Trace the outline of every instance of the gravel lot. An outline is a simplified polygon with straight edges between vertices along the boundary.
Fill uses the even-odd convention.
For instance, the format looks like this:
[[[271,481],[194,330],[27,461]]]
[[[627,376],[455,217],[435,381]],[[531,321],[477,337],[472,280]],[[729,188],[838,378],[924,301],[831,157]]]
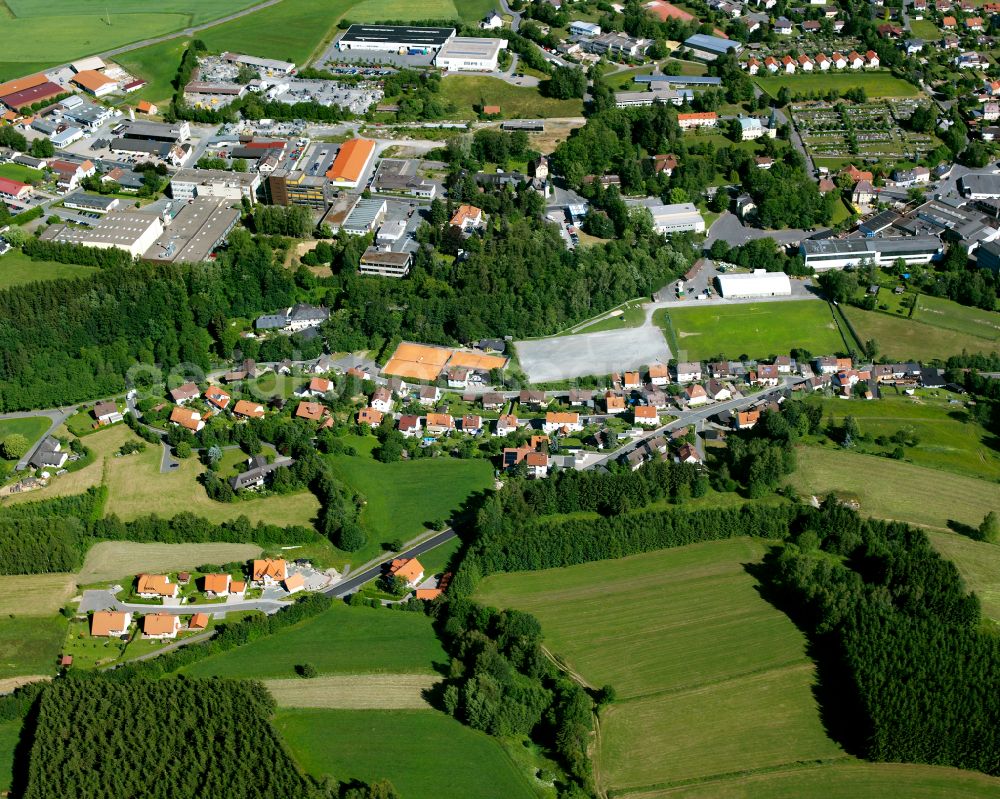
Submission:
[[[666,363],[672,355],[659,327],[645,326],[636,328],[515,342],[515,346],[522,368],[533,383],[556,381],[591,375],[603,375],[660,361]]]

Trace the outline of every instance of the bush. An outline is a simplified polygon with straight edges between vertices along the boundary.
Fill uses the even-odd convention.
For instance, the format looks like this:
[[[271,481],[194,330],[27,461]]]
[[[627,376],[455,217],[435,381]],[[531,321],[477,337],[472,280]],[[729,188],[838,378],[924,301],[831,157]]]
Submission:
[[[310,663],[303,663],[305,664],[300,664],[295,667],[296,673],[301,677],[307,679],[311,679],[318,676],[318,672],[315,666]]]
[[[0,453],[5,458],[9,460],[17,460],[23,457],[27,452],[30,446],[26,436],[15,433],[7,436],[0,442]]]

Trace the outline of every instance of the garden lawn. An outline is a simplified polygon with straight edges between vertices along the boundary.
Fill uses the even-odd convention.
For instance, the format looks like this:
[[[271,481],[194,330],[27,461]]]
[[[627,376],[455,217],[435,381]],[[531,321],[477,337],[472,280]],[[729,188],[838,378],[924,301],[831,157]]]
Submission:
[[[18,434],[24,436],[30,444],[34,444],[48,429],[51,423],[47,417],[39,416],[0,420],[0,441],[10,435]]]
[[[25,675],[53,675],[56,669],[56,659],[63,643],[67,622],[65,618],[55,615],[43,618],[24,615],[3,619],[0,623],[0,679]]]
[[[39,170],[19,164],[11,163],[0,164],[0,177],[18,181],[25,183],[42,180],[44,176],[43,172]]]
[[[861,797],[879,797],[883,799],[984,799],[997,796],[1000,786],[1000,780],[980,773],[944,767],[910,764],[876,763],[848,760],[825,764],[797,764],[781,769],[755,774],[741,775],[680,787],[629,794],[620,799],[787,799],[794,796],[803,799],[857,799]]]
[[[666,328],[664,315],[669,314],[679,347],[678,360],[704,360],[720,355],[733,359],[745,353],[751,358],[766,358],[778,354],[788,354],[792,348],[804,348],[815,354],[842,352],[845,345],[826,303],[814,300],[751,303],[722,306],[685,307],[654,312],[654,323]]]
[[[928,535],[932,544],[939,553],[955,563],[968,589],[975,592],[981,600],[983,614],[1000,623],[1000,545],[971,539],[963,535],[930,531]],[[1000,513],[1000,500],[995,509]]]
[[[441,80],[440,97],[443,102],[455,104],[455,110],[450,116],[457,119],[471,119],[477,116],[472,106],[489,105],[500,105],[503,118],[575,117],[582,115],[582,99],[560,100],[541,96],[537,88],[515,86],[493,77],[473,75],[447,75]]]
[[[368,454],[361,453],[355,456],[330,456],[336,476],[362,495],[367,500],[360,519],[370,537],[380,542],[400,538],[406,541],[421,533],[429,522],[438,522],[447,519],[474,492],[484,490],[492,485],[493,467],[487,459],[457,459],[446,456],[385,464],[378,462]]]
[[[987,339],[994,342],[1000,342],[1000,312],[988,311],[973,307],[965,306],[947,299],[924,295],[918,295],[913,317],[918,321],[978,338]]]
[[[279,710],[274,722],[296,762],[309,774],[319,779],[329,774],[340,781],[389,779],[405,799],[441,799],[445,797],[474,797],[478,799],[535,799],[536,795],[529,783],[495,740],[439,712],[431,710]]]
[[[66,264],[49,261],[34,261],[18,250],[14,250],[0,258],[0,289],[40,281],[67,278],[84,277],[97,271],[95,267]]]
[[[836,73],[822,72],[781,76],[757,76],[753,79],[762,90],[775,98],[782,87],[787,87],[792,94],[814,92],[824,93],[833,90],[841,93],[847,89],[864,88],[869,98],[896,97],[912,97],[920,94],[920,90],[912,84],[893,76],[887,71],[862,72],[851,70]]]
[[[846,305],[840,307],[862,340],[873,339],[878,343],[880,356],[896,360],[911,360],[928,361],[936,359],[944,360],[953,355],[960,355],[963,351],[989,353],[998,349],[997,342],[928,324],[912,319],[897,318],[881,312],[869,311]]]
[[[958,475],[871,455],[864,455],[840,449],[801,446],[796,449],[798,467],[789,479],[790,484],[802,494],[822,497],[830,493],[859,502],[861,514],[946,530],[950,519],[968,525],[978,525],[989,510],[997,508],[999,491],[997,483]]]
[[[409,22],[427,20],[439,20],[458,19],[460,15],[453,0],[423,0],[419,3],[415,3],[411,0],[364,0],[349,11],[346,18],[352,22],[372,23],[381,22]],[[479,22],[495,4],[490,2],[489,7],[470,22]]]
[[[408,673],[433,674],[435,664],[445,664],[448,660],[433,630],[430,618],[421,613],[348,606],[337,601],[327,612],[234,650],[217,654],[193,664],[183,671],[193,677],[215,676],[262,679],[295,677],[295,666],[308,662],[315,666],[319,674],[370,674],[375,673],[404,674]]]
[[[946,470],[970,477],[1000,481],[1000,453],[997,449],[997,439],[974,421],[968,419],[968,412],[959,404],[950,404],[947,398],[955,396],[947,392],[918,389],[919,395],[911,397],[896,393],[892,387],[882,387],[883,398],[876,401],[846,401],[836,398],[822,399],[824,417],[840,424],[848,414],[857,420],[861,433],[874,437],[891,435],[902,429],[912,428],[918,439],[916,447],[904,447],[904,459],[917,465]],[[873,442],[857,441],[855,446],[862,452],[880,454],[890,453],[896,445],[879,446]]]
[[[744,564],[759,562],[767,547],[765,541],[737,538],[663,550],[625,558],[550,570],[489,576],[482,582],[476,597],[486,604],[520,609],[536,615],[541,623],[547,648],[591,685],[613,684],[618,700],[602,712],[597,762],[602,788],[616,795],[641,788],[800,761],[842,757],[841,749],[825,736],[810,688],[814,678],[813,664],[806,658],[804,637],[782,613],[761,598]]]
[[[923,20],[915,20],[911,18],[909,22],[910,30],[913,36],[918,38],[922,38],[926,41],[936,40],[940,35],[940,31],[933,21],[925,19]]]

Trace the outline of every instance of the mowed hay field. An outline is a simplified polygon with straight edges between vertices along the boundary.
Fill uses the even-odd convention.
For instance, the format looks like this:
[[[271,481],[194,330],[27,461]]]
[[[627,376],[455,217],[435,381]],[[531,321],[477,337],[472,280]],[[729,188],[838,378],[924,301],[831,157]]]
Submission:
[[[788,354],[793,347],[804,348],[815,354],[832,354],[846,349],[827,303],[816,300],[801,300],[738,304],[723,306],[686,307],[654,312],[654,323],[666,328],[665,316],[669,314],[679,349],[677,356],[679,360],[704,360],[720,354],[732,359],[744,354],[752,358],[765,358],[778,354]]]
[[[840,308],[862,340],[873,339],[878,342],[880,357],[896,360],[916,360],[927,361],[937,359],[944,360],[963,351],[989,353],[999,348],[995,341],[929,324],[915,319],[898,318],[876,311],[868,311],[845,305]]]
[[[31,575],[0,575],[0,616],[48,616],[57,613],[76,592],[77,575],[69,573],[51,573]]]
[[[294,677],[297,664],[311,663],[321,675],[334,674],[434,674],[434,665],[449,662],[427,616],[415,613],[352,607],[337,602],[329,611],[229,652],[223,652],[197,662],[183,671],[193,677],[221,677],[269,679]]]
[[[785,76],[756,76],[753,81],[766,93],[775,98],[782,88],[787,87],[791,93],[825,92],[833,89],[841,92],[847,89],[859,87],[864,88],[869,98],[892,97],[912,97],[920,94],[920,90],[913,85],[892,75],[887,71],[862,72],[853,70],[845,70],[837,72],[825,72],[807,73]]]
[[[130,577],[142,572],[163,573],[184,569],[192,569],[203,564],[219,564],[252,559],[260,555],[261,547],[252,544],[212,543],[186,543],[182,544],[142,543],[118,541],[104,541],[93,545],[87,553],[83,566],[75,579],[78,584],[85,585],[125,577]],[[0,578],[0,589],[4,580],[11,578]]]
[[[883,799],[984,799],[997,796],[1000,791],[1000,780],[983,774],[951,768],[911,764],[870,763],[857,761],[848,761],[820,765],[806,764],[764,773],[738,776],[669,789],[629,794],[627,799],[790,799],[794,797],[815,797],[823,799],[869,799],[874,796]]]
[[[962,305],[946,299],[924,295],[917,295],[917,305],[912,318],[922,322],[946,329],[1000,343],[1000,313]]]
[[[612,684],[619,699],[602,713],[601,738],[596,764],[602,788],[616,795],[734,772],[844,756],[840,748],[825,735],[811,691],[815,671],[806,656],[804,637],[782,613],[760,598],[744,565],[761,561],[767,542],[743,538],[700,544],[555,570],[492,576],[483,581],[476,598],[496,607],[514,607],[537,615],[543,627],[546,647],[592,685]]]
[[[983,614],[1000,623],[1000,545],[981,541],[976,541],[959,534],[930,531],[928,535],[932,544],[939,553],[955,563],[968,589],[975,592],[981,600]],[[996,504],[998,513],[1000,513],[1000,498]]]
[[[309,774],[319,779],[331,774],[339,781],[389,779],[405,799],[536,799],[536,794],[522,773],[494,739],[434,710],[355,710],[279,709],[274,724],[298,764]]]
[[[424,709],[430,707],[422,694],[439,681],[439,677],[431,675],[398,674],[392,675],[326,675],[306,680],[299,677],[276,680],[268,680],[264,683],[280,707],[343,709]]]
[[[57,615],[39,617],[26,614],[4,619],[0,627],[0,680],[25,675],[54,675],[56,668],[56,659],[64,642],[67,626],[67,620]]]
[[[950,520],[977,526],[989,510],[1000,510],[1000,484],[959,475],[876,456],[860,454],[838,449],[802,446],[797,448],[797,468],[788,481],[801,494],[822,497],[830,493],[859,502],[861,514],[945,530]]]
[[[418,4],[410,0],[364,0],[349,10],[346,16],[348,21],[368,23],[383,22],[408,22],[413,21],[459,19],[459,13],[453,0],[422,0]]]

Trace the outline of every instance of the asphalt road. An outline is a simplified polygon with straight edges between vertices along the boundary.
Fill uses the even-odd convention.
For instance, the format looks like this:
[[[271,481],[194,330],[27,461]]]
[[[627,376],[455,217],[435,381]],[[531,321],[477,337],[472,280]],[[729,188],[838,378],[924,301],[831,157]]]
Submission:
[[[50,425],[47,431],[29,449],[25,455],[17,464],[15,470],[20,471],[27,468],[32,457],[40,444],[50,435],[68,418],[75,412],[75,407],[69,407],[64,409],[52,409],[33,411],[15,412],[0,414],[0,420],[17,419],[41,416],[50,418]]]
[[[327,589],[323,593],[339,598],[354,592],[362,585],[376,578],[382,574],[385,560],[338,583]],[[454,529],[448,528],[409,549],[394,556],[396,558],[414,558],[443,544],[456,537]]]

